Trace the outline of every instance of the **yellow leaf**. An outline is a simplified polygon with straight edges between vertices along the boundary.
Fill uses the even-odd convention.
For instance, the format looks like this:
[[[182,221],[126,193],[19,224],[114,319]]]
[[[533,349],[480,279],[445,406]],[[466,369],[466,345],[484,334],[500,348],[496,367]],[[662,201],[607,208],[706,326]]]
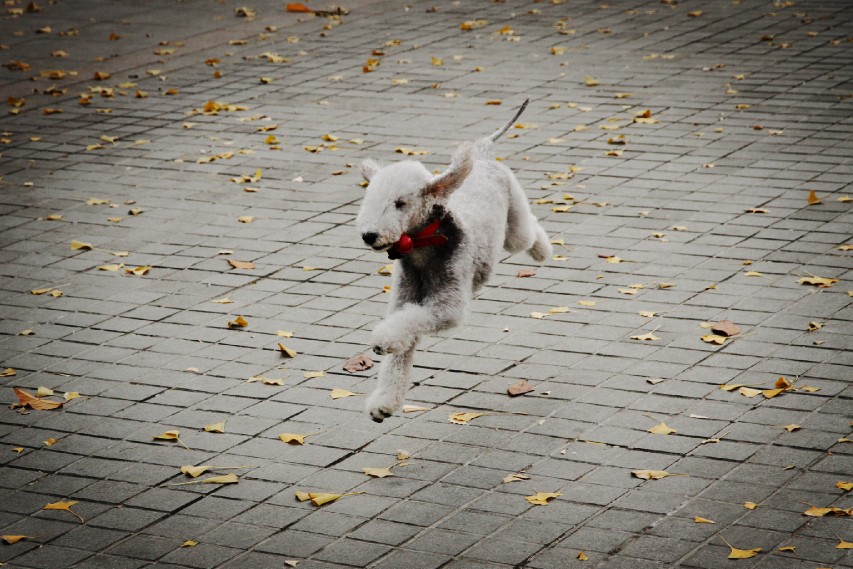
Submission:
[[[250,377],[247,381],[247,383],[261,382],[266,385],[274,385],[283,386],[284,384],[283,379],[276,379],[268,378],[262,375]]]
[[[43,441],[43,442],[45,446],[49,447],[53,445],[58,442],[58,440],[52,437],[51,437]]]
[[[808,284],[816,286],[820,288],[827,288],[840,281],[838,279],[813,276],[811,277],[803,277],[798,280],[799,283],[804,284]]]
[[[22,447],[15,447],[11,449],[11,450],[17,454],[20,454],[24,452],[26,448]]]
[[[549,309],[549,314],[555,314],[568,313],[570,309],[566,306],[560,306],[558,307],[554,307]]]
[[[94,247],[89,243],[87,243],[75,240],[72,240],[70,244],[70,250],[90,250]]]
[[[712,334],[701,336],[701,340],[707,343],[711,343],[719,345],[723,345],[728,338],[729,337]]]
[[[105,205],[110,203],[110,200],[106,199],[96,198],[89,198],[86,202],[86,204],[91,206],[98,205]]]
[[[248,322],[243,316],[238,316],[235,320],[227,322],[228,328],[243,328],[248,326]]]
[[[472,420],[483,415],[483,413],[467,412],[459,412],[453,413],[449,416],[449,422],[457,424],[467,424]]]
[[[303,373],[303,377],[306,379],[310,379],[324,377],[326,372],[322,371],[308,371]]]
[[[402,411],[405,413],[414,412],[418,412],[427,411],[431,410],[431,408],[407,404],[403,406]]]
[[[822,323],[820,323],[813,321],[809,321],[807,331],[812,332],[812,331],[816,331],[820,329],[824,326]]]
[[[181,545],[182,548],[188,548],[197,546],[200,542],[193,540],[186,540],[188,541],[184,541]]]
[[[362,469],[365,474],[372,477],[381,478],[392,476],[391,467],[383,468],[375,468],[367,467]]]
[[[124,263],[120,263],[118,264],[111,264],[98,266],[97,269],[103,271],[113,272],[117,272],[124,268]]]
[[[592,77],[587,75],[584,80],[585,85],[588,87],[592,87],[597,86],[599,85],[599,81],[596,79]]]
[[[530,313],[530,317],[537,319],[541,319],[548,315],[546,314],[541,312],[537,312],[535,311]]]
[[[230,299],[230,295],[220,299],[216,299],[211,301],[212,303],[221,304],[229,304],[234,302]]]
[[[838,481],[835,486],[840,489],[847,491],[853,490],[853,482]]]
[[[796,552],[796,546],[784,546],[779,548],[779,551],[792,552]]]
[[[518,481],[529,480],[531,476],[521,473],[511,474],[503,478],[503,483],[509,483]]]
[[[800,430],[802,427],[798,424],[793,423],[785,426],[783,427],[789,432],[794,432],[792,431]]]
[[[330,392],[330,396],[332,399],[336,399],[349,397],[359,395],[355,393],[344,389],[339,388],[335,388]]]
[[[13,390],[18,398],[19,403],[14,406],[26,407],[28,406],[35,410],[51,410],[62,406],[64,402],[58,402],[41,399],[22,389],[13,386]],[[8,368],[3,375],[7,377],[10,375],[15,375],[15,371]],[[5,375],[11,370],[12,374]]]
[[[251,223],[255,220],[253,216],[241,216],[237,218],[240,223],[247,223],[245,224]]]
[[[279,439],[284,442],[288,444],[295,445],[305,445],[305,438],[309,435],[301,434],[283,433],[279,435]]]
[[[744,273],[745,276],[752,277],[763,277],[764,275],[763,273],[756,271],[748,271]]]
[[[296,351],[292,349],[288,348],[280,342],[277,344],[282,354],[283,355],[288,358],[294,358],[298,355]]]
[[[596,305],[596,301],[592,301],[582,300],[577,302],[579,305],[587,307],[591,307]]]
[[[762,550],[760,548],[756,548],[747,550],[735,548],[730,546],[731,551],[728,557],[730,559],[747,559],[753,557]]]
[[[276,332],[277,336],[285,338],[289,338],[293,337],[293,332],[289,331],[281,331],[281,330]]]
[[[191,465],[185,465],[180,468],[182,473],[191,477],[195,478],[199,476],[213,467],[206,465],[195,466]]]
[[[180,430],[170,430],[162,433],[153,437],[156,440],[160,440],[175,441],[179,440]]]
[[[526,496],[525,500],[534,505],[547,505],[549,501],[553,499],[562,495],[562,493],[554,493],[538,492],[535,494],[530,496]]]
[[[787,390],[783,388],[777,388],[779,389],[774,389],[762,390],[761,392],[764,397],[768,399],[772,398]]]
[[[811,190],[809,194],[807,199],[807,203],[810,205],[815,205],[820,204],[822,203],[821,199],[817,196],[815,190]]]
[[[581,551],[576,555],[577,559],[581,561],[585,561],[589,559],[585,552]]]
[[[696,516],[695,518],[694,516],[694,522],[697,523],[715,524],[716,522],[712,521],[712,520]]]
[[[839,538],[840,539],[840,543],[835,546],[835,548],[840,549],[853,549],[853,542],[848,542],[843,540]]]
[[[827,515],[831,515],[841,517],[848,517],[853,515],[853,508],[847,510],[836,507],[828,507],[822,508],[814,506],[811,506],[802,514],[811,517],[823,517]]]
[[[54,391],[52,389],[42,386],[41,386],[37,388],[36,396],[41,397],[45,397],[54,395]]]
[[[52,221],[59,221],[63,220],[63,216],[59,214],[50,214],[45,217],[45,220]]]
[[[671,475],[669,472],[661,470],[635,470],[630,472],[635,477],[647,480],[656,480],[664,478]]]
[[[750,501],[746,501],[743,505],[746,509],[753,510],[757,508],[759,505],[755,503]]]
[[[764,393],[762,390],[750,388],[745,386],[738,389],[738,393],[745,396],[749,398],[755,397]]]
[[[22,540],[27,539],[33,539],[33,536],[21,535],[2,535],[0,538],[8,544],[12,545],[17,543]]]
[[[143,276],[149,272],[152,267],[150,266],[141,266],[131,269],[125,269],[125,274],[132,274],[138,276]]]
[[[660,423],[649,429],[648,428],[648,432],[655,434],[659,434],[666,435],[678,432],[665,424],[665,423],[661,422]]]
[[[204,426],[204,432],[221,433],[225,433],[225,421],[217,423],[211,424]]]
[[[380,268],[377,272],[379,273],[377,274],[388,276],[392,274],[393,270],[393,264],[388,264],[390,265],[385,265]]]
[[[84,519],[78,514],[70,509],[70,507],[78,503],[77,501],[59,501],[61,502],[50,503],[44,506],[42,510],[62,510],[67,511],[79,519],[80,519],[81,523],[84,523]]]
[[[231,473],[226,475],[216,476],[200,480],[197,480],[175,484],[172,486],[178,486],[194,484],[230,484],[239,482],[239,477],[235,474]]]
[[[648,332],[648,333],[640,335],[631,336],[630,338],[635,340],[646,341],[653,341],[660,340],[660,337],[655,336],[653,332]]]

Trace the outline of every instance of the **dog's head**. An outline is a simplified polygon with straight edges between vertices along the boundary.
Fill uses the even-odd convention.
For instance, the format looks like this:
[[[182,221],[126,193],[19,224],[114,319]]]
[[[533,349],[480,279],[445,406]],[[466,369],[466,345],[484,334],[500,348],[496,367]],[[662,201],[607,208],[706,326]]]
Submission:
[[[376,250],[386,250],[399,240],[400,236],[428,223],[434,207],[445,204],[454,190],[461,186],[473,167],[472,145],[465,143],[455,152],[450,167],[435,177],[419,161],[404,161],[383,168],[373,160],[367,159],[361,165],[361,173],[369,184],[356,221],[358,231],[367,245]]]

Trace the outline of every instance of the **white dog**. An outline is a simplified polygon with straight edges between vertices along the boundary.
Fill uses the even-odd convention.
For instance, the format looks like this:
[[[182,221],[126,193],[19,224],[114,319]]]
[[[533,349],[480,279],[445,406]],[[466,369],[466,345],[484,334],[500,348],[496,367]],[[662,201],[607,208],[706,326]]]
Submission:
[[[449,169],[435,177],[418,161],[406,161],[383,167],[369,159],[362,163],[360,171],[369,184],[357,218],[357,226],[364,242],[376,251],[384,251],[395,261],[388,313],[371,335],[374,353],[390,355],[381,363],[377,387],[367,400],[367,409],[374,421],[381,422],[401,408],[408,385],[416,345],[420,337],[456,326],[462,321],[474,292],[487,281],[503,249],[511,253],[527,251],[532,258],[541,262],[552,255],[552,247],[545,232],[531,212],[524,192],[510,169],[494,160],[490,146],[512,126],[526,107],[526,100],[513,119],[489,137],[462,144],[454,154]]]

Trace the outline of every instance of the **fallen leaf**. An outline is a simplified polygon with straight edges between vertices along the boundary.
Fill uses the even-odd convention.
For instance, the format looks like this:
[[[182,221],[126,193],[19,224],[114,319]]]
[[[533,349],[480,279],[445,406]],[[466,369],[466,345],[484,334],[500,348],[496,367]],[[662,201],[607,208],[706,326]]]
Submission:
[[[801,425],[794,423],[787,425],[783,428],[789,432],[791,432],[802,429]]]
[[[283,345],[281,342],[277,343],[277,344],[282,355],[288,358],[294,358],[298,355],[296,351]]]
[[[280,330],[276,332],[277,336],[285,338],[292,338],[294,334],[290,331],[284,331]]]
[[[333,502],[348,494],[322,493],[317,493],[311,492],[307,493],[301,492],[296,492],[296,497],[301,501],[309,500],[315,506],[321,506],[325,504]]]
[[[551,314],[557,314],[568,313],[569,311],[569,307],[565,306],[561,306],[557,307],[553,307],[549,309],[548,313]]]
[[[182,543],[180,547],[183,548],[188,548],[197,546],[200,542],[193,540],[187,540]]]
[[[81,523],[84,523],[84,519],[78,514],[70,509],[70,508],[79,502],[75,501],[59,501],[61,502],[50,503],[44,506],[42,510],[62,510],[67,511],[79,519]]]
[[[630,472],[635,477],[647,480],[658,480],[673,475],[667,471],[661,470],[634,470]]]
[[[306,434],[283,433],[279,435],[279,439],[284,442],[288,444],[295,445],[305,445],[305,437],[310,436]]]
[[[581,300],[577,302],[579,305],[587,307],[591,307],[596,305],[596,301]]]
[[[58,442],[58,439],[56,439],[52,437],[51,437],[42,442],[44,445],[48,447],[52,446]]]
[[[196,480],[174,484],[171,486],[178,486],[194,484],[231,484],[239,482],[239,477],[234,473],[207,478],[200,480]]]
[[[737,325],[732,322],[728,320],[723,320],[718,322],[711,327],[712,332],[718,335],[723,336],[729,337],[734,336],[740,333],[741,329]]]
[[[17,372],[12,368],[6,368],[1,374],[0,372],[0,377],[9,377],[16,376]]]
[[[556,492],[557,493],[538,492],[535,494],[530,496],[526,496],[525,500],[534,505],[547,505],[549,501],[562,495],[562,493]]]
[[[380,468],[375,468],[367,467],[362,469],[365,474],[372,477],[381,478],[392,476],[395,476],[391,471],[392,467]]]
[[[27,539],[33,539],[33,536],[21,535],[2,535],[0,538],[8,544],[12,545],[17,543],[22,540]]]
[[[225,433],[225,421],[221,422],[207,425],[203,428],[205,432],[220,433]]]
[[[244,328],[248,326],[248,322],[243,316],[239,316],[232,321],[227,322],[227,326],[230,328]]]
[[[507,392],[509,396],[513,397],[525,394],[531,392],[536,389],[525,380],[519,380],[518,382],[512,385],[507,388]]]
[[[653,332],[648,332],[648,333],[640,335],[631,336],[630,338],[635,340],[646,341],[654,341],[662,339],[656,336],[655,336]]]
[[[255,220],[253,216],[241,216],[237,218],[240,223],[244,223],[246,224],[251,223]]]
[[[13,386],[13,390],[18,398],[19,402],[20,403],[13,405],[17,407],[29,407],[35,410],[50,410],[58,408],[62,406],[65,402],[59,402],[41,399],[22,389]]]
[[[809,332],[816,331],[820,329],[824,326],[824,324],[813,321],[809,321],[807,331]]]
[[[822,277],[814,276],[808,277],[803,277],[798,280],[799,283],[804,284],[808,284],[816,286],[820,288],[827,288],[840,281],[839,279]]]
[[[383,266],[378,269],[377,273],[381,275],[388,276],[392,275],[393,271],[393,264],[389,264]]]
[[[750,501],[746,501],[743,505],[746,509],[753,510],[757,508],[759,505],[755,503]]]
[[[428,411],[433,409],[427,407],[405,404],[402,408],[403,413],[419,412]]]
[[[697,523],[715,524],[716,522],[709,519],[704,518],[696,516],[695,518],[694,516],[694,522]]]
[[[753,557],[762,550],[760,548],[755,548],[747,550],[735,548],[736,547],[729,546],[731,550],[728,559],[747,559]]]
[[[820,204],[822,203],[821,199],[817,196],[815,190],[811,190],[809,194],[807,199],[807,203],[810,205],[815,205]]]
[[[105,271],[110,272],[117,272],[124,268],[124,263],[120,263],[118,264],[110,264],[97,266],[97,270]]]
[[[840,543],[835,546],[835,548],[840,549],[853,549],[853,542],[849,542],[842,540],[844,539],[839,538],[840,542]]]
[[[722,336],[713,334],[701,336],[701,340],[707,343],[711,343],[719,345],[723,345],[728,338],[726,336]]]
[[[581,561],[585,561],[589,559],[586,553],[582,551],[581,551],[576,555],[577,559]]]
[[[251,377],[247,380],[247,383],[251,383],[258,382],[262,383],[266,385],[274,385],[283,386],[284,384],[283,379],[274,379],[268,378],[262,375],[259,375]]]
[[[469,412],[459,412],[453,413],[449,416],[449,422],[457,424],[467,424],[472,420],[483,415],[483,413]]]
[[[853,482],[850,482],[840,481],[835,484],[835,487],[843,490],[848,491],[853,490]]]
[[[320,378],[325,376],[325,372],[323,371],[307,371],[303,373],[303,378],[307,379]]]
[[[826,507],[822,508],[814,506],[810,506],[807,510],[803,512],[803,515],[813,517],[823,517],[829,515],[840,517],[845,517],[853,515],[853,508],[845,510],[837,507]]]
[[[655,434],[667,435],[678,432],[675,430],[668,426],[663,422],[661,422],[649,429],[648,428],[648,432]]]
[[[597,86],[599,85],[599,81],[591,76],[587,75],[584,80],[584,84],[588,87],[592,87]]]
[[[779,551],[792,552],[792,553],[796,552],[796,550],[797,546],[784,546],[779,548]]]
[[[70,244],[70,250],[90,250],[94,248],[92,244],[79,241],[73,239]]]
[[[514,474],[510,474],[503,478],[503,483],[510,483],[518,481],[528,480],[531,478],[529,475],[522,473],[518,473]]]
[[[177,441],[179,440],[180,432],[179,430],[168,430],[170,431],[165,431],[159,435],[152,437],[156,440]]]
[[[138,276],[143,276],[149,272],[152,267],[150,266],[142,266],[131,269],[129,268],[125,269],[125,274],[132,274]]]
[[[740,394],[750,398],[763,394],[763,390],[746,387],[741,387],[737,390]]]
[[[744,273],[745,276],[750,277],[761,277],[766,276],[762,273],[757,271],[748,271]]]
[[[651,311],[639,311],[638,313],[639,315],[644,317],[651,318],[655,317],[657,314],[657,312]]]
[[[359,395],[355,393],[344,389],[338,388],[334,388],[330,393],[330,398],[335,399],[344,398]]]
[[[220,299],[216,299],[211,301],[210,302],[218,304],[230,304],[234,302],[234,301],[230,299],[230,295]]]
[[[36,393],[37,397],[44,397],[53,396],[54,394],[54,390],[43,386],[39,386]]]
[[[527,278],[535,276],[535,271],[530,269],[522,269],[517,272],[516,277],[519,278]]]
[[[367,370],[373,367],[374,363],[370,357],[364,354],[360,354],[351,358],[344,363],[343,369],[351,373]]]
[[[294,13],[312,13],[313,11],[302,3],[288,3],[286,6],[286,11]]]

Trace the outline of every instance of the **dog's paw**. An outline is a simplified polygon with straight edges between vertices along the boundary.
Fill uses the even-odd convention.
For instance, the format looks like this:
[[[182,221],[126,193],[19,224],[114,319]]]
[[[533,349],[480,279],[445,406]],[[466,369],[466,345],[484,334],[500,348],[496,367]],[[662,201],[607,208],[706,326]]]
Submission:
[[[391,416],[402,407],[402,401],[392,393],[381,392],[376,390],[367,398],[366,409],[373,421],[380,423],[385,419]]]
[[[393,335],[381,324],[373,332],[371,340],[373,352],[380,355],[400,353],[406,350],[406,345],[398,338]]]

